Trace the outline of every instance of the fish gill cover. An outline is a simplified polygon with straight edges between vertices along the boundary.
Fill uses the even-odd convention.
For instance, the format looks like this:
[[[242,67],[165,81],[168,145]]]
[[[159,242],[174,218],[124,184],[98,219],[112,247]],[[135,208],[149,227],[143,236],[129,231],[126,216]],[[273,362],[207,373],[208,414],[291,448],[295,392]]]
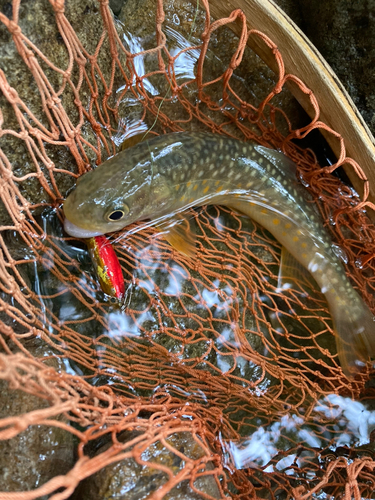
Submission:
[[[214,498],[248,499],[371,498],[374,490],[374,436],[375,420],[373,374],[370,364],[352,380],[342,373],[336,350],[331,318],[323,295],[311,280],[294,281],[291,287],[278,290],[281,246],[268,232],[245,216],[215,205],[190,212],[197,224],[197,256],[193,261],[173,248],[151,227],[124,237],[120,232],[111,238],[126,280],[126,297],[122,309],[101,291],[86,246],[63,233],[61,204],[79,176],[117,152],[124,140],[143,131],[151,136],[182,130],[211,131],[284,151],[297,164],[299,177],[311,194],[354,286],[374,311],[373,226],[364,211],[368,203],[331,173],[346,162],[364,179],[360,166],[346,156],[342,140],[340,162],[322,169],[311,151],[299,148],[298,141],[316,128],[329,128],[319,121],[319,106],[313,94],[296,77],[284,73],[282,57],[274,43],[258,31],[247,32],[245,16],[239,9],[226,19],[212,21],[206,0],[199,4],[128,1],[114,16],[107,1],[66,2],[41,0],[1,4],[0,137],[1,202],[0,265],[0,376],[1,382],[0,429],[0,499],[69,498]],[[302,126],[292,125],[287,79],[309,96],[316,117]],[[246,45],[248,36],[257,37],[273,51],[280,72],[275,79]],[[236,21],[243,24],[239,40],[226,27]],[[255,90],[260,80],[265,82],[261,92]]]

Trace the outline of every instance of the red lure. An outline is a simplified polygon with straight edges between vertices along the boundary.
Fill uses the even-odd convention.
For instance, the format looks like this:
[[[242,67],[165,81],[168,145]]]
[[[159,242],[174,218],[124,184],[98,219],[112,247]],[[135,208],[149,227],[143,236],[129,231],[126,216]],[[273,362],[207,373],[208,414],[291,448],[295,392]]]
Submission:
[[[92,238],[87,239],[86,242],[92,260],[102,289],[106,294],[121,300],[124,296],[125,292],[125,284],[120,264],[116,254],[111,245],[110,241],[104,236],[97,236]]]

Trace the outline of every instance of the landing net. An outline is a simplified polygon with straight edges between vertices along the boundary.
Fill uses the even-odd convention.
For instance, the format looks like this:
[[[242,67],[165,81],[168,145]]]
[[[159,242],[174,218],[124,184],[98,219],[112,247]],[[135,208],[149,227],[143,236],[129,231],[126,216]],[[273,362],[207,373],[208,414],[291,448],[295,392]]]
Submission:
[[[319,104],[300,79],[285,74],[282,57],[274,43],[259,31],[247,31],[245,15],[237,9],[227,19],[211,20],[206,0],[194,5],[157,2],[141,7],[155,21],[152,33],[128,33],[126,19],[131,17],[130,1],[122,10],[122,23],[115,19],[106,0],[65,4],[60,0],[40,1],[34,8],[16,1],[0,14],[4,61],[0,74],[0,167],[1,171],[0,294],[1,463],[0,499],[68,498],[74,491],[77,498],[134,498],[245,499],[372,498],[374,489],[374,390],[369,366],[353,380],[346,379],[338,361],[331,319],[324,297],[309,280],[282,291],[277,289],[281,248],[271,235],[248,218],[222,207],[209,206],[192,212],[198,227],[197,259],[193,262],[171,248],[152,227],[124,238],[118,233],[111,238],[128,286],[124,310],[102,293],[85,245],[63,233],[61,203],[79,176],[118,151],[124,140],[146,129],[150,136],[184,130],[207,130],[283,150],[298,165],[298,174],[310,192],[344,261],[349,278],[374,311],[374,227],[365,213],[368,203],[331,173],[349,163],[361,179],[365,177],[359,165],[345,155],[345,144],[337,133],[319,121]],[[323,127],[341,141],[340,161],[321,169],[311,151],[301,148],[298,140]],[[277,77],[268,76],[270,89],[261,95],[254,90],[260,62],[245,44],[249,36],[258,38],[273,51],[279,70]],[[309,95],[316,117],[297,129],[282,107],[288,96],[287,81]],[[227,27],[234,22],[242,23],[242,35],[238,40]],[[245,81],[242,71],[251,65],[253,81]],[[224,39],[232,50],[219,58]]]

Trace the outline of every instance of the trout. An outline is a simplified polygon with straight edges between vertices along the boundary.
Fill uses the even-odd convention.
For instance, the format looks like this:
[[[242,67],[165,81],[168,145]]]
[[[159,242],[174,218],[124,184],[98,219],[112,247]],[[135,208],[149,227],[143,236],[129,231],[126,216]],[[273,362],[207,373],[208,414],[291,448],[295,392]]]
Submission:
[[[375,353],[375,325],[373,316],[346,276],[342,263],[333,250],[333,243],[319,215],[309,202],[309,192],[297,181],[295,164],[282,153],[256,144],[213,134],[181,132],[148,139],[116,155],[80,178],[74,191],[70,193],[64,204],[65,230],[70,236],[86,238],[117,231],[134,222],[146,220],[165,231],[166,239],[177,249],[193,257],[195,250],[194,231],[186,231],[186,225],[181,223],[188,208],[211,204],[223,205],[249,216],[269,231],[282,245],[282,265],[299,270],[301,266],[310,272],[326,298],[333,321],[339,358],[344,372],[348,375],[355,374]]]

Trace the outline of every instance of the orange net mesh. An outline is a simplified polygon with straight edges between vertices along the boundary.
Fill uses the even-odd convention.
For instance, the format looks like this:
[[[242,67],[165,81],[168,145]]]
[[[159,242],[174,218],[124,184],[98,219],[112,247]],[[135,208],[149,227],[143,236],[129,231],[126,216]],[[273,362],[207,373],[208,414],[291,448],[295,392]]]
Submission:
[[[218,22],[210,19],[206,0],[201,7],[181,4],[186,16],[181,23],[174,3],[153,2],[147,14],[156,21],[153,35],[132,36],[113,16],[106,0],[67,5],[61,0],[40,1],[42,35],[38,35],[25,4],[16,1],[0,15],[2,39],[9,59],[0,72],[1,259],[0,264],[0,374],[3,401],[0,412],[0,436],[3,451],[0,499],[68,498],[75,491],[76,498],[171,498],[244,499],[373,498],[374,391],[369,368],[351,381],[340,371],[331,320],[324,297],[311,282],[302,282],[283,292],[276,290],[281,248],[272,236],[249,219],[222,207],[209,206],[193,212],[198,228],[198,256],[194,263],[175,251],[151,227],[124,239],[119,233],[112,239],[128,286],[125,309],[119,309],[100,289],[85,245],[63,234],[60,203],[81,173],[115,153],[125,138],[143,129],[155,134],[184,130],[209,130],[284,150],[295,162],[347,264],[346,269],[355,286],[374,311],[374,282],[373,245],[375,230],[365,212],[368,185],[363,200],[331,173],[343,164],[350,164],[362,180],[366,177],[354,160],[346,157],[343,139],[331,130],[341,143],[341,156],[336,164],[320,169],[311,150],[300,149],[297,142],[316,128],[329,128],[318,120],[320,111],[315,97],[296,76],[285,74],[282,57],[274,43],[258,31],[247,32],[246,20],[240,9]],[[261,96],[244,83],[241,66],[252,64],[255,82],[261,63],[246,46],[248,36],[259,37],[273,53],[280,69],[275,81],[268,75],[270,90]],[[288,96],[287,81],[309,95],[316,116],[306,126],[294,128],[283,106]],[[226,39],[232,56],[220,61],[212,50]],[[236,20],[242,23],[242,35],[238,40],[225,28]],[[130,16],[131,6],[123,7]]]

